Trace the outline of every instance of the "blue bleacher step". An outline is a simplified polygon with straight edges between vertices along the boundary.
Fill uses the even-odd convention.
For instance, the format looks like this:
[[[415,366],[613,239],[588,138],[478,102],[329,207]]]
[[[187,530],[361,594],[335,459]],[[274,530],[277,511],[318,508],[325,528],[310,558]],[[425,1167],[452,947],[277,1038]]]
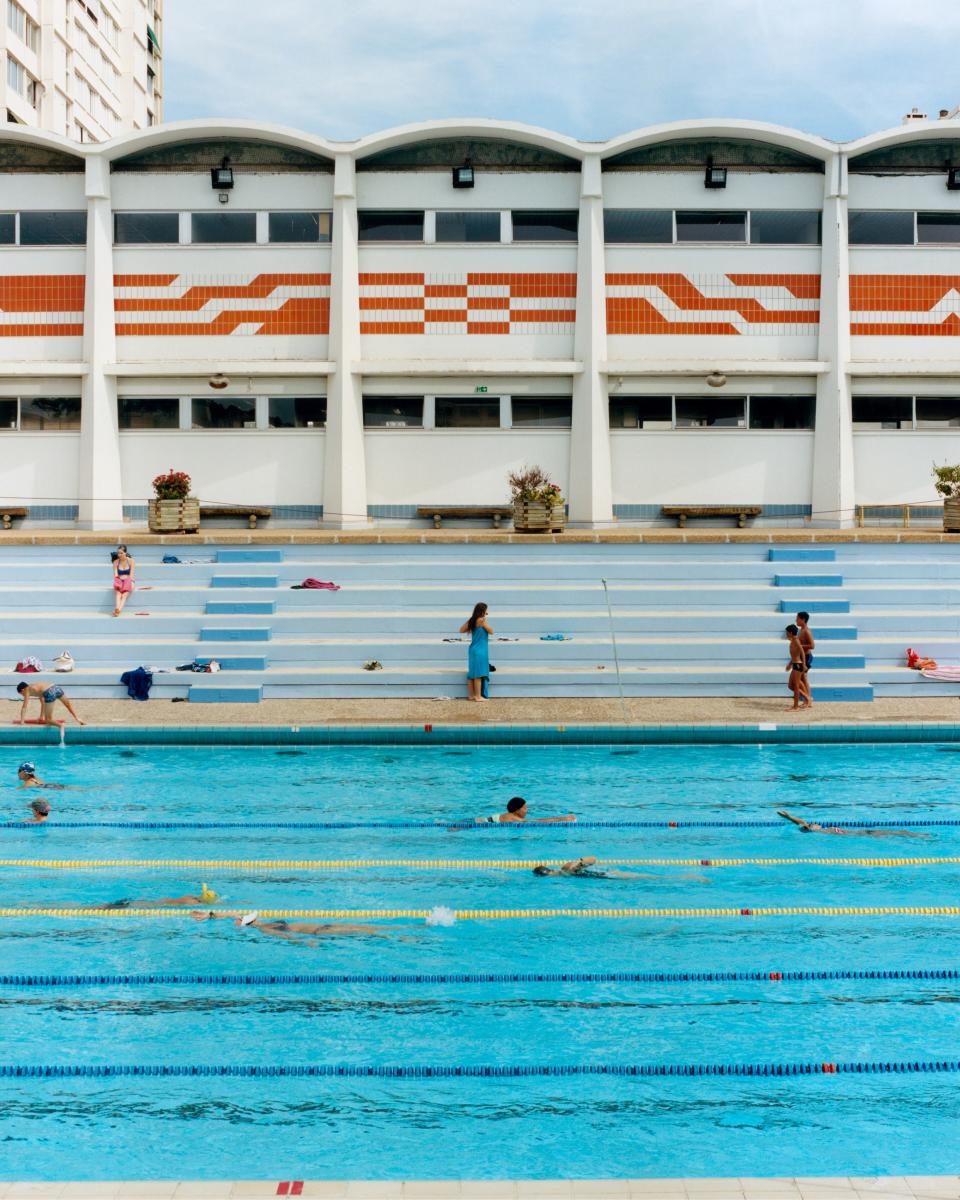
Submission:
[[[812,614],[816,612],[825,613],[850,613],[850,602],[846,600],[811,600],[793,599],[793,600],[780,600],[779,610],[784,613],[795,613],[799,611],[806,611]]]
[[[842,575],[785,575],[775,574],[773,583],[778,587],[843,587],[844,579]]]
[[[261,563],[278,563],[283,561],[283,552],[278,549],[235,548],[218,550],[216,556],[216,563],[256,562]]]
[[[273,615],[277,609],[274,601],[207,601],[204,612],[208,615]]]
[[[768,561],[793,562],[807,561],[830,562],[836,561],[836,551],[832,549],[805,549],[783,548],[770,548],[768,555]]]
[[[816,626],[815,636],[817,641],[857,640],[858,636],[858,630],[854,627],[828,627]],[[808,611],[801,609],[797,611]]]
[[[212,588],[278,588],[278,577],[274,575],[270,576],[220,575],[214,575],[209,583]]]
[[[815,651],[813,670],[824,669],[833,669],[837,670],[844,669],[865,669],[866,665],[865,657],[861,655],[825,655]]]
[[[216,660],[223,671],[241,671],[245,670],[256,671],[265,671],[267,665],[266,658],[262,656],[236,657],[221,656],[217,656]],[[204,657],[199,656],[194,660],[204,665],[212,660],[209,656]]]
[[[855,685],[818,685],[814,684],[811,690],[815,702],[833,701],[848,702],[872,702],[874,698],[873,689],[869,684]]]
[[[189,691],[189,702],[194,703],[260,703],[262,699],[262,687],[258,685],[254,686],[204,686],[192,685]]]
[[[205,627],[200,630],[199,641],[268,641],[271,637],[271,627],[248,627],[244,628],[232,627]]]

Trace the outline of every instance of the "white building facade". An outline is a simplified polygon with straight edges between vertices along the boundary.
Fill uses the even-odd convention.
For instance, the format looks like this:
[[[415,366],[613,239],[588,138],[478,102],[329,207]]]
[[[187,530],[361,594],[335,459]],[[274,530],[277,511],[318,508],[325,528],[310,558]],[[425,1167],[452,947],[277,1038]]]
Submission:
[[[162,0],[0,0],[0,49],[5,62],[0,82],[3,117],[7,124],[35,127],[84,143],[104,141],[161,123],[163,101],[162,40]]]
[[[5,208],[0,219],[0,505],[24,505],[34,522],[69,521],[97,529],[143,519],[153,477],[171,467],[189,472],[201,501],[272,506],[275,519],[349,526],[387,520],[412,521],[419,505],[505,503],[507,472],[536,462],[562,485],[572,523],[655,522],[663,504],[760,504],[764,521],[848,525],[857,506],[932,502],[931,463],[960,462],[960,134],[953,122],[918,122],[843,145],[753,121],[678,122],[591,144],[530,127],[482,121],[443,121],[387,131],[345,145],[270,125],[185,122],[86,146],[8,126],[0,136]]]

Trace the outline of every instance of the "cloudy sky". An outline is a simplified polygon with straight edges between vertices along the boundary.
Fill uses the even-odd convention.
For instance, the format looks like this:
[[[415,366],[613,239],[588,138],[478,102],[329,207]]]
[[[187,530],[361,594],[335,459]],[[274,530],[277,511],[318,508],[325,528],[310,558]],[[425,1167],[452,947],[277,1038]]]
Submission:
[[[673,119],[717,116],[763,119],[842,140],[893,125],[914,105],[931,114],[960,104],[960,73],[957,69],[960,7],[956,0],[594,0],[270,0],[165,0],[165,119],[224,116],[270,120],[343,140],[406,122],[453,115],[517,120],[589,139],[602,139],[638,126]]]

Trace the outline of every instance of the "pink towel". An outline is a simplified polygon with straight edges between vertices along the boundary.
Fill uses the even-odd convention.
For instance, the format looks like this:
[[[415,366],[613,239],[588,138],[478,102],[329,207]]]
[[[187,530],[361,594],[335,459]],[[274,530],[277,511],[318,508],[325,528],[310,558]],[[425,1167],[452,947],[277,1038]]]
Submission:
[[[340,586],[332,582],[321,581],[311,577],[307,577],[300,586],[304,589],[319,589],[335,591],[340,590]]]
[[[956,682],[960,683],[960,666],[952,667],[939,667],[932,669],[925,669],[921,671],[921,675],[925,678],[937,681],[952,682]]]

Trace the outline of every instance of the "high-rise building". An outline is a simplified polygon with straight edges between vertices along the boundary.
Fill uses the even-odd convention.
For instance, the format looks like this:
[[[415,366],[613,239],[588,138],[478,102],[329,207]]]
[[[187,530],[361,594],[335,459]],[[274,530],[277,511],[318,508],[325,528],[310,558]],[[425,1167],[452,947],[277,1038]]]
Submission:
[[[0,0],[0,44],[6,64],[0,79],[3,118],[7,123],[27,125],[85,142],[105,141],[120,134],[158,124],[162,118],[162,0]]]

